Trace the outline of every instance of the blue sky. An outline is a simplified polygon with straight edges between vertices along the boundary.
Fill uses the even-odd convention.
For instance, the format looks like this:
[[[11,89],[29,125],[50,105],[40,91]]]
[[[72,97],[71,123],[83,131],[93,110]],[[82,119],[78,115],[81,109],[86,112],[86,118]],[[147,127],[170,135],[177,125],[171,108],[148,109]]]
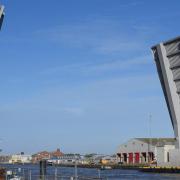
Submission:
[[[180,13],[179,9],[180,4],[178,0],[171,1],[125,0],[45,0],[33,0],[29,1],[15,0],[1,0],[6,7],[6,16],[0,36],[0,123],[0,144],[5,154],[22,152],[31,153],[43,150],[53,150],[59,147],[65,152],[71,152],[88,153],[92,152],[105,153],[115,153],[119,144],[133,137],[149,137],[149,114],[152,114],[152,137],[169,137],[173,136],[171,123],[150,49],[151,46],[165,40],[178,36],[180,28],[179,21]]]

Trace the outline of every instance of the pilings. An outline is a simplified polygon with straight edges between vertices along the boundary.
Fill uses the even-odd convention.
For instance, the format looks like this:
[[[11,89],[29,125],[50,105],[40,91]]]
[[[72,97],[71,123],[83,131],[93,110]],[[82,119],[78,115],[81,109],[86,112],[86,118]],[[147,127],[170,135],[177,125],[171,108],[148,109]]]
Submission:
[[[45,160],[41,160],[40,163],[40,179],[45,180],[46,175],[47,171],[47,161]]]

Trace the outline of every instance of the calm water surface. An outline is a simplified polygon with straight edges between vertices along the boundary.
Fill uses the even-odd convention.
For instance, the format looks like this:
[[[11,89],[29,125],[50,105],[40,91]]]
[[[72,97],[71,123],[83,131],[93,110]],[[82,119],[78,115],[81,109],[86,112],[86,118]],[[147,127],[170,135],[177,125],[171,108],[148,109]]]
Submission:
[[[179,180],[180,178],[180,174],[164,174],[146,173],[140,172],[136,170],[124,170],[120,169],[110,170],[103,170],[99,171],[98,169],[80,168],[78,168],[78,176],[89,177],[98,177],[100,172],[101,177],[104,177],[105,179],[112,180],[118,180],[120,179],[125,180],[132,179],[137,180],[135,179],[150,180],[156,179],[159,180],[172,180],[176,179]],[[48,168],[47,166],[47,174],[49,177],[55,175],[55,172],[59,177],[64,176],[74,176],[75,170],[74,168],[66,167],[57,167],[57,169],[54,167],[49,166]],[[0,165],[6,167],[9,169],[16,169],[18,172],[18,168],[21,168],[21,174],[24,168],[24,174],[28,174],[31,170],[32,178],[32,180],[38,178],[33,178],[39,175],[39,166],[37,165]]]

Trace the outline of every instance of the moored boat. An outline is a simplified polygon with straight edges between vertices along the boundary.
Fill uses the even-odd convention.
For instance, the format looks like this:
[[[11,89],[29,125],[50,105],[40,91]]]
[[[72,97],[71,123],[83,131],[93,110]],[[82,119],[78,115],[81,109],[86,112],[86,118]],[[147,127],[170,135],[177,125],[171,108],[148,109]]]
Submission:
[[[101,168],[99,169],[104,170],[111,170],[113,168],[110,166],[101,166]]]

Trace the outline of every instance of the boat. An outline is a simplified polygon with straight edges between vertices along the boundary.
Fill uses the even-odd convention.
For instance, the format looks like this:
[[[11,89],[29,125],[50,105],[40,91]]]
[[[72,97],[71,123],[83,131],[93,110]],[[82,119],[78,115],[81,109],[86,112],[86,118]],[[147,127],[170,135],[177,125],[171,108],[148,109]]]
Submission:
[[[14,176],[9,179],[10,180],[22,180],[23,178],[19,176]]]
[[[22,177],[17,175],[12,172],[14,171],[10,171],[10,170],[6,172],[6,179],[11,180],[22,180],[23,178]]]
[[[104,170],[111,170],[113,168],[110,166],[101,166],[101,168],[99,169]]]

